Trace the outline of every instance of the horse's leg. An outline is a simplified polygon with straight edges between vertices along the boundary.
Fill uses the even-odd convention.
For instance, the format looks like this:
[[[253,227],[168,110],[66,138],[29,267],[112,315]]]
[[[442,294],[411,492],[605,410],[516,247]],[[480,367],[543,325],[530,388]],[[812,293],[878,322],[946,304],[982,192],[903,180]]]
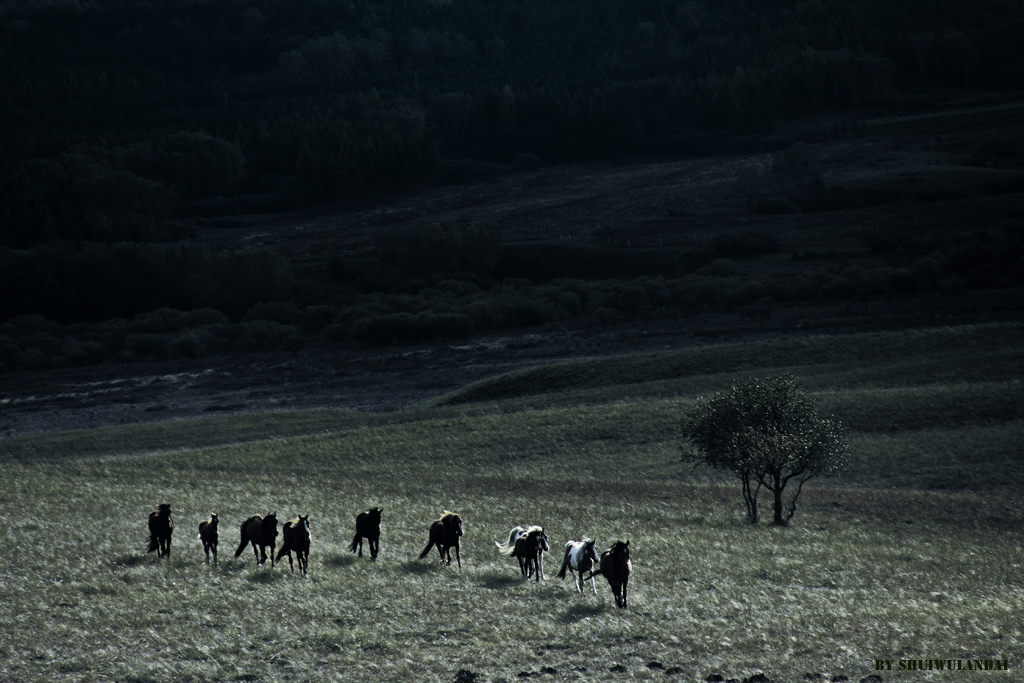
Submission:
[[[262,566],[263,563],[260,559],[260,551],[259,553],[260,548],[256,540],[252,540],[251,543],[255,558],[257,562],[258,566]]]
[[[594,576],[593,571],[591,571],[591,574],[589,579],[592,587],[593,594],[597,596],[596,584]]]
[[[217,543],[215,540],[211,545],[213,557],[213,563],[217,565]]]
[[[461,569],[460,547],[460,543],[457,540],[454,546],[455,547],[456,557],[459,569]],[[449,562],[450,565],[450,559]]]
[[[371,556],[371,560],[375,561],[379,552],[379,539],[368,539],[368,543]]]

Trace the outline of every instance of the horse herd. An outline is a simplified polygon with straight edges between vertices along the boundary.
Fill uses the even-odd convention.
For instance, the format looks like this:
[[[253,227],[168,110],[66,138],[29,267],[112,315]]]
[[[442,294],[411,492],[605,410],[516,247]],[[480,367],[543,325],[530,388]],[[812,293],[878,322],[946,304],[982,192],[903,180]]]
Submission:
[[[562,565],[556,577],[564,580],[567,572],[572,576],[577,591],[582,593],[585,583],[589,579],[593,593],[597,594],[594,576],[602,575],[609,581],[618,608],[627,607],[627,589],[631,567],[629,541],[618,541],[599,554],[595,540],[585,538],[579,541],[569,540],[565,545]],[[269,556],[273,567],[284,555],[288,557],[290,569],[294,571],[293,552],[302,574],[307,573],[311,534],[308,514],[286,521],[281,528],[282,542],[275,556],[278,532],[278,521],[275,513],[251,516],[240,525],[240,543],[233,556],[238,557],[251,545],[258,565],[263,565]],[[500,554],[517,559],[523,579],[544,580],[543,555],[551,550],[547,536],[541,526],[516,526],[510,532],[506,542],[495,542]],[[452,564],[451,552],[454,548],[456,565],[461,568],[460,546],[464,523],[459,515],[446,510],[429,528],[428,543],[417,557],[424,560],[435,546],[442,564]],[[376,507],[360,513],[356,518],[356,532],[348,549],[362,558],[363,539],[367,542],[372,561],[378,557],[382,508]],[[148,523],[150,537],[147,552],[158,551],[158,557],[169,557],[172,534],[175,526],[169,504],[163,503],[150,513]],[[218,515],[212,512],[210,517],[199,524],[199,538],[202,542],[207,562],[217,563]]]

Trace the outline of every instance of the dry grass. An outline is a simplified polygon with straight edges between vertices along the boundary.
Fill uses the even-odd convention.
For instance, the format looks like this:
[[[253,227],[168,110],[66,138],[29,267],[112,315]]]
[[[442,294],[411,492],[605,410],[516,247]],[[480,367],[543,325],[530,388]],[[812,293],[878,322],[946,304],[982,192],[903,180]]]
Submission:
[[[1024,424],[1008,405],[1020,386],[1016,379],[969,378],[989,349],[962,347],[957,377],[934,378],[925,352],[907,361],[896,387],[868,369],[841,371],[825,357],[810,372],[820,402],[851,419],[854,458],[847,473],[808,488],[791,528],[747,527],[737,485],[714,472],[686,470],[679,464],[679,408],[727,376],[718,370],[674,395],[662,385],[646,394],[636,382],[593,384],[552,395],[494,403],[418,409],[379,417],[324,412],[241,416],[0,441],[0,537],[7,559],[0,568],[0,681],[453,680],[461,669],[486,681],[517,680],[524,672],[558,680],[703,680],[714,671],[737,679],[762,671],[776,681],[797,681],[812,673],[858,680],[873,673],[874,659],[931,658],[1007,659],[1015,669],[1024,664],[1024,518],[1016,494],[1024,480],[1019,460]],[[618,538],[632,541],[634,570],[629,610],[617,610],[606,582],[595,597],[556,579],[559,546],[587,534],[606,547]],[[239,523],[251,514],[274,511],[282,518],[310,513],[314,539],[308,579],[279,566],[257,568],[249,550],[234,560]],[[542,583],[522,582],[513,561],[499,555],[492,544],[516,524],[543,523],[555,546]],[[445,508],[459,511],[466,521],[462,570],[414,559],[426,542],[426,528]],[[356,513],[376,504],[385,508],[381,558],[375,565],[346,551]],[[170,561],[144,555],[146,513],[157,503],[171,501],[178,526]],[[221,563],[206,567],[196,527],[213,509],[221,518]],[[885,680],[952,680],[936,674],[885,672]],[[1000,674],[957,673],[955,681],[1011,680]]]

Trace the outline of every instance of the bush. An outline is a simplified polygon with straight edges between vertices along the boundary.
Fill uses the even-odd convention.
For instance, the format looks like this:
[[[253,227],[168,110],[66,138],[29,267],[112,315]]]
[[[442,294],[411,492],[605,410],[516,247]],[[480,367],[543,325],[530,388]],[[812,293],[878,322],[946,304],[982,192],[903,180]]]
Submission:
[[[776,235],[763,231],[747,231],[742,233],[717,235],[712,239],[712,245],[721,257],[735,259],[779,252],[780,246]]]
[[[136,357],[158,359],[167,358],[170,354],[172,338],[168,334],[146,333],[134,333],[127,336],[124,349]]]
[[[244,322],[259,320],[271,321],[286,325],[298,325],[302,323],[304,315],[297,307],[289,303],[271,301],[258,304],[249,309],[243,319]]]
[[[458,313],[434,314],[425,313],[413,314],[402,312],[394,314],[361,319],[352,327],[352,335],[355,339],[369,343],[392,344],[427,340],[460,338],[471,335],[475,328],[473,319],[466,315]]]
[[[182,311],[164,307],[148,313],[138,315],[129,323],[129,331],[136,333],[165,333],[176,332],[188,326],[189,322],[188,314]]]
[[[210,308],[200,308],[188,312],[186,316],[188,327],[199,327],[215,325],[225,325],[229,323],[228,317],[220,311]]]
[[[0,342],[0,363],[8,368],[16,368],[21,365],[23,358],[23,353],[20,347],[11,340],[4,340]]]
[[[188,332],[177,337],[171,344],[170,351],[177,357],[188,358],[193,359],[201,357],[206,354],[206,347],[195,332]]]

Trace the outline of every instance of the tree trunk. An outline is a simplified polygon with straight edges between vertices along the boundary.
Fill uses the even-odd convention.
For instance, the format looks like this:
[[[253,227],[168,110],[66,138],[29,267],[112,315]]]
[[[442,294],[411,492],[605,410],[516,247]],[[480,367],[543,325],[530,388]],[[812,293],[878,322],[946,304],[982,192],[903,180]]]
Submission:
[[[759,480],[756,488],[751,489],[750,472],[741,472],[741,476],[744,500],[747,510],[747,523],[755,525],[759,522],[757,504],[757,497],[761,483]]]
[[[788,521],[783,514],[783,494],[784,484],[782,480],[781,473],[772,473],[772,479],[773,485],[771,486],[774,496],[774,512],[773,525],[778,526],[783,526],[787,525]]]

